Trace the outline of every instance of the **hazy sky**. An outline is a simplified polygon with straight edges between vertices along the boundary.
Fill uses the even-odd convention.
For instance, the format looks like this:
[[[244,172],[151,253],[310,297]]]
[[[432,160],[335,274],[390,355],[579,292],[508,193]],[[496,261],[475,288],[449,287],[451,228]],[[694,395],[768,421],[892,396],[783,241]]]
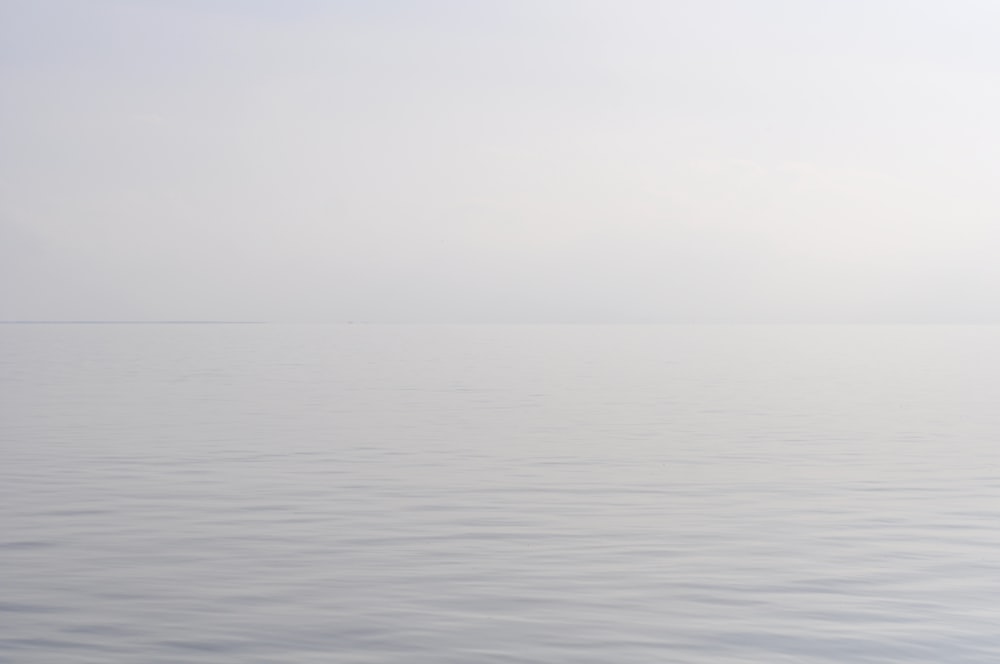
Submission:
[[[988,0],[0,0],[0,319],[118,318],[125,319],[227,318],[312,321],[575,322],[775,321],[1000,322],[1000,39],[1000,2]]]

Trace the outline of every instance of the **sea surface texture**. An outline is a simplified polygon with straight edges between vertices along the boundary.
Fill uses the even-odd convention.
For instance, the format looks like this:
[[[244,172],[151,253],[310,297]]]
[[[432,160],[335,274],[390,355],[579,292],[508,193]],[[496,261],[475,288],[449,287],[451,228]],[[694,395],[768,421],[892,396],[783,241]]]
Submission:
[[[14,664],[838,664],[862,663],[995,664],[1000,661],[1000,328],[916,326],[585,326],[3,325],[0,336],[0,662]]]

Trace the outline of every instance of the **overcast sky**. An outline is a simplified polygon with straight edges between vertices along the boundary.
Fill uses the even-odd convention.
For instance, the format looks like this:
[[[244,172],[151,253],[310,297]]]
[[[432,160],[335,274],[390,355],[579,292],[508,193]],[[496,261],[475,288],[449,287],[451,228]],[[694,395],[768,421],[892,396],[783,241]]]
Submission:
[[[539,322],[1000,322],[1000,3],[991,0],[136,0],[0,0],[0,319],[256,319],[302,321]]]

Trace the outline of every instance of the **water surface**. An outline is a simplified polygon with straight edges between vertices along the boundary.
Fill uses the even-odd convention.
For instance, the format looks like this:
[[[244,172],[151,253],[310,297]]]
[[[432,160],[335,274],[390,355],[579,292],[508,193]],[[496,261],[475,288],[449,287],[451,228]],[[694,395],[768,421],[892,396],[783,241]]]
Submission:
[[[0,575],[0,663],[41,664],[533,663],[815,664],[864,662],[995,663],[1000,661],[1000,472],[1000,329],[990,327],[878,326],[156,326],[0,326]]]

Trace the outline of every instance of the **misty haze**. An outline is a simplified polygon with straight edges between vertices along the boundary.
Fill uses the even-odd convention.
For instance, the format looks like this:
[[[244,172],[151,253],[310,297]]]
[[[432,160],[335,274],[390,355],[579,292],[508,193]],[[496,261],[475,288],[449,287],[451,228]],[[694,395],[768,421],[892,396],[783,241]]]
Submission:
[[[1000,5],[982,0],[95,0],[2,0],[0,17],[0,531],[0,663],[57,664],[996,664],[1000,541],[1000,302],[990,290],[998,281],[1000,134]]]
[[[986,2],[653,1],[261,0],[6,1],[2,8],[3,207],[0,211],[1,319],[222,319],[405,322],[996,322],[999,309],[983,290],[1000,276],[993,253],[999,204],[993,191],[998,157],[997,6]]]

